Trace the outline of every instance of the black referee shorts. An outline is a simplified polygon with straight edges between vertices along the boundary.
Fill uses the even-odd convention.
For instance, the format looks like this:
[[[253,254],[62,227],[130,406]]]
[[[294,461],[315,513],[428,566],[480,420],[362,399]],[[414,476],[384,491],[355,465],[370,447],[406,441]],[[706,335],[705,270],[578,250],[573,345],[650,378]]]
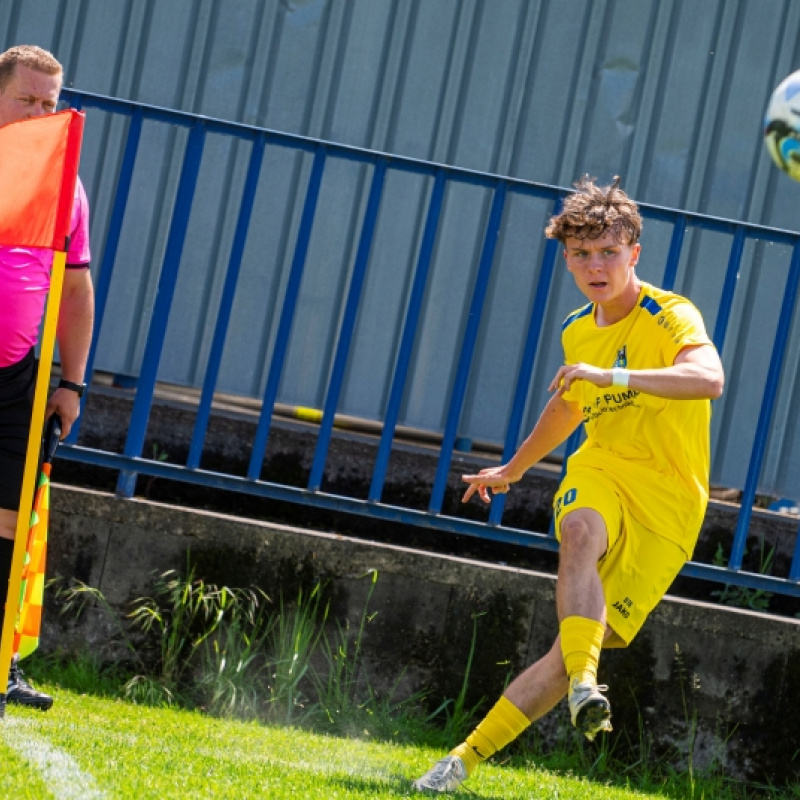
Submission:
[[[33,348],[21,361],[7,367],[0,367],[0,508],[17,511],[19,507],[33,403],[37,363]]]

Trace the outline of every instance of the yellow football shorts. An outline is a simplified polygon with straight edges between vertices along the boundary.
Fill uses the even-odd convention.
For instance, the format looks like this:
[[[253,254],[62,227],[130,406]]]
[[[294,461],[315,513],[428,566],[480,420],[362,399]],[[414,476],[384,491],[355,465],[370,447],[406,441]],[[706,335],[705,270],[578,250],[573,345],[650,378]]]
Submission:
[[[608,624],[627,646],[639,631],[648,615],[663,597],[686,561],[686,554],[678,545],[640,524],[624,506],[613,482],[600,471],[584,469],[568,473],[560,486],[553,503],[556,523],[556,534],[560,541],[560,521],[571,511],[587,508],[597,511],[604,519],[608,534],[608,549],[598,563],[598,571],[604,589]],[[605,646],[620,646],[620,642],[613,638]]]

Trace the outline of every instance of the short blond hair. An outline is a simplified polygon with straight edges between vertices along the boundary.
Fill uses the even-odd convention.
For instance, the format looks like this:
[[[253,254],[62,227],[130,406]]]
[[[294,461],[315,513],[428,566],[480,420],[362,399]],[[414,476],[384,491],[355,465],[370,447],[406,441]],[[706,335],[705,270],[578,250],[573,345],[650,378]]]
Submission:
[[[601,237],[610,232],[619,243],[632,245],[638,242],[642,229],[642,219],[637,205],[619,186],[620,179],[617,175],[610,185],[601,187],[595,183],[595,179],[586,175],[575,184],[576,191],[565,199],[560,213],[552,217],[544,232],[548,238],[556,239],[565,245],[567,237],[583,240],[593,240]]]
[[[18,64],[28,68],[51,76],[62,74],[63,68],[59,61],[49,52],[35,45],[18,45],[10,48],[0,54],[0,92],[3,92],[15,73]]]

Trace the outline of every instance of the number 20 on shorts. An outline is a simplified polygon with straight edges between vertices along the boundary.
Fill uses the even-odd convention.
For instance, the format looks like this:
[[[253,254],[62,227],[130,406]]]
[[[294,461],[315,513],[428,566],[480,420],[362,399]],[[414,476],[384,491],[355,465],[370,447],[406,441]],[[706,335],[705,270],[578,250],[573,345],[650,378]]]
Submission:
[[[566,490],[561,497],[557,498],[555,506],[555,513],[556,517],[559,517],[563,508],[564,509],[573,503],[577,496],[577,490],[573,488]]]

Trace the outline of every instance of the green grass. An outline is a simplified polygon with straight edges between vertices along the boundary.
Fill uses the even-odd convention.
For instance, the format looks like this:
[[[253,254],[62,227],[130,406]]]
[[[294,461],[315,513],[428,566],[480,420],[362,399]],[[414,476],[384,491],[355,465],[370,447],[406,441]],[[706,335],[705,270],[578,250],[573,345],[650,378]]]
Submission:
[[[0,757],[4,766],[0,779],[0,797],[67,798],[67,787],[83,781],[82,791],[72,796],[119,798],[268,798],[272,800],[307,798],[384,798],[413,797],[409,783],[442,755],[441,751],[321,735],[298,729],[212,718],[198,712],[138,706],[123,700],[84,695],[48,686],[57,692],[57,702],[47,714],[10,706],[0,726]],[[666,796],[604,785],[584,778],[555,773],[516,761],[516,766],[484,763],[456,796],[488,798],[568,798],[576,800],[604,800]],[[55,753],[71,757],[76,774],[64,769],[53,778],[40,763],[27,764],[22,755],[32,740],[52,758]]]
[[[207,585],[189,570],[186,579],[171,571],[157,577],[153,595],[138,599],[127,616],[144,635],[134,645],[122,620],[96,589],[79,584],[63,593],[65,613],[79,613],[85,602],[95,603],[111,615],[130,661],[110,665],[85,652],[33,655],[25,669],[58,697],[55,708],[44,715],[11,707],[0,727],[0,797],[111,798],[187,797],[344,798],[412,797],[411,782],[466,735],[478,720],[465,702],[477,626],[459,695],[431,712],[420,693],[407,698],[376,694],[367,680],[360,649],[365,627],[373,617],[368,608],[378,573],[366,573],[370,585],[359,625],[335,622],[332,632],[323,630],[330,608],[320,585],[298,595],[296,604],[272,605],[264,593]],[[616,734],[589,745],[565,720],[546,743],[536,725],[479,769],[457,794],[463,797],[506,798],[666,798],[680,800],[800,800],[798,785],[778,791],[730,780],[718,762],[698,771],[693,761],[694,740],[657,757],[641,728],[638,743]],[[696,714],[679,673],[687,722]]]

